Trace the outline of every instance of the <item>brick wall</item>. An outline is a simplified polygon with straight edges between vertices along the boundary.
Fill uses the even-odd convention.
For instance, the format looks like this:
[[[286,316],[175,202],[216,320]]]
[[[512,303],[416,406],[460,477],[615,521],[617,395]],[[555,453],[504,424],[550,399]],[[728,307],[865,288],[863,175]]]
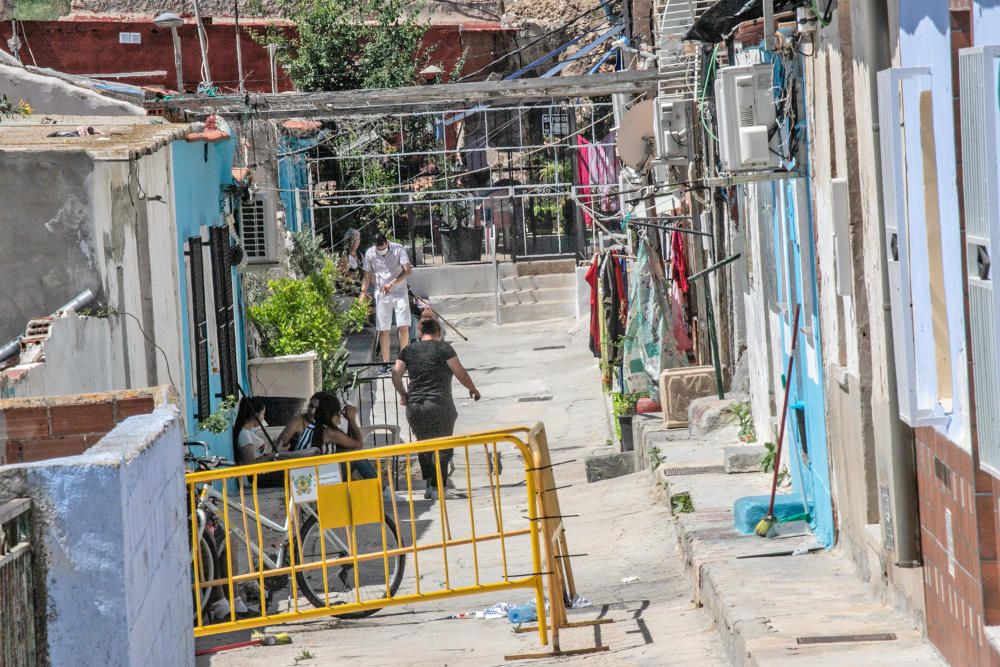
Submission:
[[[166,388],[156,388],[71,396],[0,400],[0,464],[32,462],[80,454],[96,443],[123,420],[134,415],[151,413],[155,407],[169,401]]]
[[[997,596],[990,594],[999,584],[994,540],[980,531],[996,531],[995,502],[994,493],[977,492],[973,456],[931,429],[916,429],[916,454],[921,540],[924,563],[924,585],[928,637],[952,665],[988,665],[1000,667],[1000,656],[992,648],[984,632],[984,626],[995,623],[1000,610],[997,606]],[[994,487],[1000,492],[1000,481]]]

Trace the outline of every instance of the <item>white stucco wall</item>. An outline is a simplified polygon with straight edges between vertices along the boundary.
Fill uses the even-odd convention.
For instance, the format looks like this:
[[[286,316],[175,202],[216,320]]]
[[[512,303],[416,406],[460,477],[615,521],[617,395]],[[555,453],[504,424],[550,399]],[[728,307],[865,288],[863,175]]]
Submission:
[[[29,71],[21,67],[0,63],[0,93],[15,101],[23,99],[31,104],[34,114],[104,116],[145,115],[145,110],[137,105],[107,97],[96,92],[70,83],[55,77]]]
[[[182,434],[176,408],[166,405],[150,414],[128,418],[83,455],[0,468],[0,493],[30,496],[42,538],[40,557],[45,561],[47,641],[51,665],[194,665],[190,568],[183,476]]]
[[[17,398],[102,392],[113,388],[115,363],[112,342],[117,336],[117,324],[112,318],[80,317],[72,311],[52,322],[49,339],[44,343],[44,361],[22,365],[28,371],[17,380],[6,383],[2,390],[3,398]]]
[[[92,216],[102,281],[107,304],[120,314],[115,318],[120,332],[113,342],[114,386],[106,389],[122,389],[172,383],[181,395],[185,395],[180,304],[177,286],[186,279],[179,267],[170,150],[162,149],[136,161],[131,167],[128,161],[104,161],[96,162],[92,179]],[[158,350],[146,337],[152,339],[164,352]]]

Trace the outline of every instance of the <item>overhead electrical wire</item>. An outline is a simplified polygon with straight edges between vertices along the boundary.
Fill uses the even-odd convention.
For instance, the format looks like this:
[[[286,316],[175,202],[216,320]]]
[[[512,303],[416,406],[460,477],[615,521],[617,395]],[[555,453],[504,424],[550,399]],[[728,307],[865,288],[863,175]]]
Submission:
[[[545,32],[523,45],[506,53],[475,71],[464,75],[456,80],[459,82],[475,76],[507,59],[524,51],[549,36],[558,32],[565,30],[584,17],[598,10],[604,9],[611,0],[605,0],[597,5],[580,13],[562,24]]]

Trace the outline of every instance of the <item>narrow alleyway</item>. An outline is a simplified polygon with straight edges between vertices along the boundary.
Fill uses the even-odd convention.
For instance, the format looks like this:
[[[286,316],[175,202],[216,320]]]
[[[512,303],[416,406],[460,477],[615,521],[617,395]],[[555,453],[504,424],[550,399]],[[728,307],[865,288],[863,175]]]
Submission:
[[[505,425],[545,422],[554,462],[567,461],[555,469],[564,514],[579,516],[566,519],[569,539],[579,592],[595,604],[593,608],[572,610],[571,621],[595,618],[600,614],[615,620],[613,624],[563,631],[563,649],[609,646],[609,651],[570,660],[591,665],[687,665],[705,667],[725,664],[717,635],[707,615],[691,603],[691,580],[679,559],[674,525],[664,507],[654,501],[651,478],[643,473],[592,484],[585,482],[583,457],[607,449],[608,430],[596,363],[588,352],[584,333],[572,333],[573,320],[555,320],[547,322],[467,330],[469,342],[451,340],[482,391],[483,400],[475,404],[456,393],[460,417],[456,432],[468,432]],[[330,619],[283,626],[293,639],[292,645],[239,649],[200,658],[198,665],[282,665],[305,664],[332,664],[342,659],[380,665],[504,665],[504,655],[538,652],[537,634],[514,634],[507,620],[437,620],[449,615],[484,608],[498,601],[521,603],[529,596],[521,592],[517,598],[468,597],[384,610],[369,619],[349,621]],[[517,482],[517,462],[509,452],[502,478],[505,484]],[[199,640],[199,647],[242,640],[243,634]],[[504,495],[505,512],[524,508],[517,493]],[[437,530],[437,507],[423,516],[431,522],[428,530]]]

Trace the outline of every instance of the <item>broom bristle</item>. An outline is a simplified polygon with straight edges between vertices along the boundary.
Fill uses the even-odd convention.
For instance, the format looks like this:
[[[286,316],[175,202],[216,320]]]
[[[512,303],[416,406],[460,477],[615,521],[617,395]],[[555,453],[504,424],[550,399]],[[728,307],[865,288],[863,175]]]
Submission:
[[[774,516],[768,515],[761,519],[755,527],[755,534],[761,537],[766,537],[769,533],[774,523]]]

